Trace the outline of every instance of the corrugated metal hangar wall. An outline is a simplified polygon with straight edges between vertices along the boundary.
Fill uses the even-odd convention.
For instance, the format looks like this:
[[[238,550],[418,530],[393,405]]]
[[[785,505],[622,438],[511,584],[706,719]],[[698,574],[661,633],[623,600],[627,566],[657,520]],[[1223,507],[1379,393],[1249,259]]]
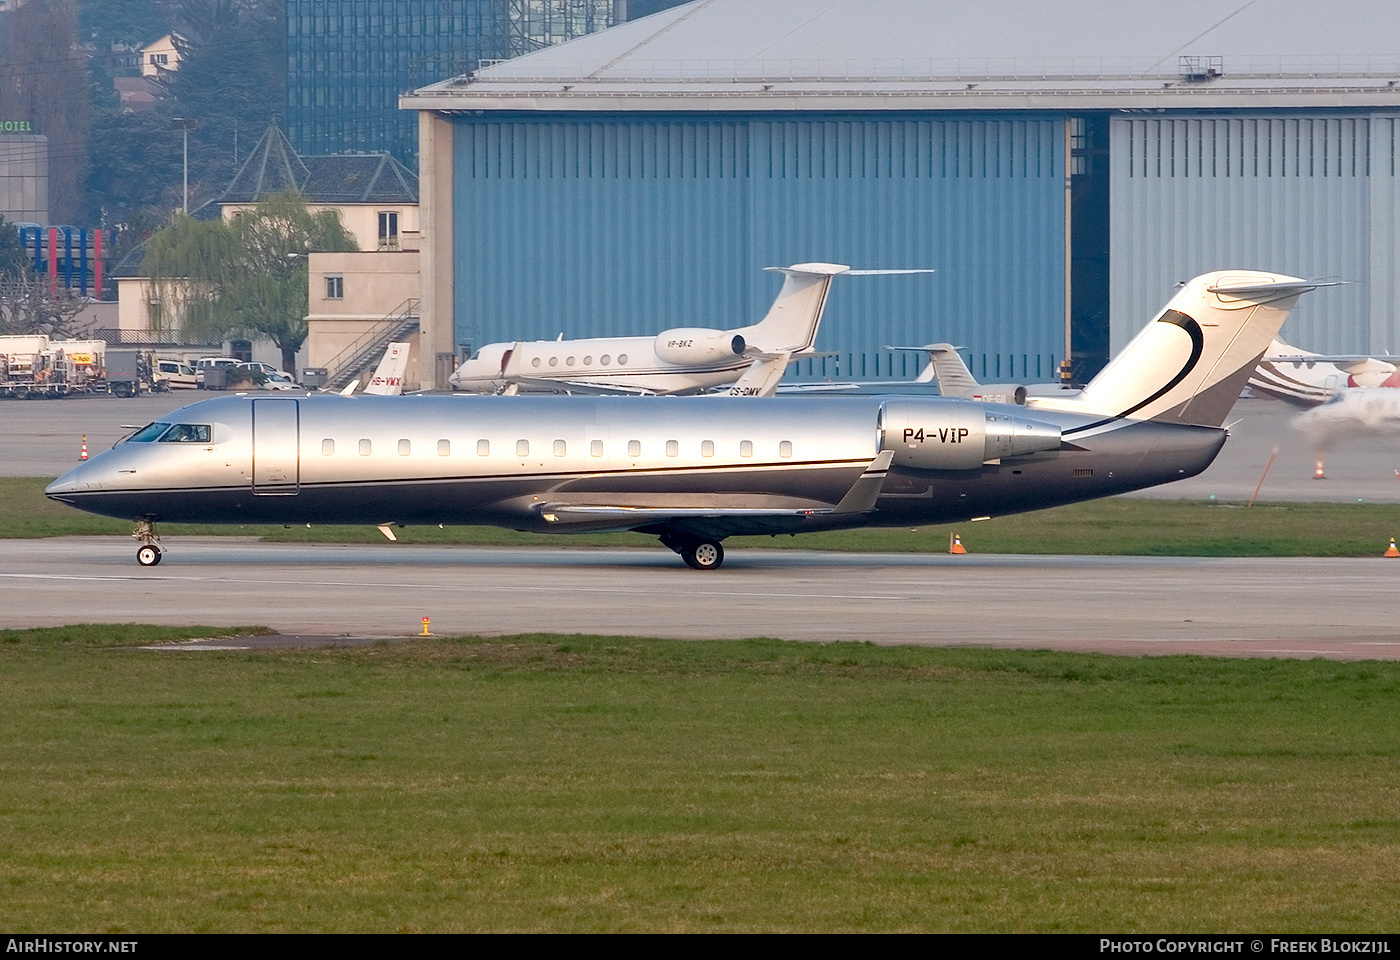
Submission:
[[[671,326],[740,326],[760,319],[780,285],[763,267],[818,259],[862,268],[935,267],[934,275],[836,278],[816,347],[840,356],[804,363],[802,375],[856,377],[914,376],[925,358],[882,349],[945,340],[970,348],[975,373],[993,380],[1050,380],[1064,348],[1064,238],[1063,118],[964,119],[885,113],[821,117],[539,116],[454,119],[454,302],[458,342],[650,334]]]
[[[1313,278],[1331,276],[1354,282],[1304,297],[1284,328],[1283,336],[1296,346],[1318,352],[1400,352],[1397,282],[1400,200],[1396,177],[1400,116],[1289,113],[1161,118],[1118,116],[1111,121],[1111,234],[1110,281],[1112,349],[1118,350],[1160,307],[1176,282],[1216,268],[1258,268]]]

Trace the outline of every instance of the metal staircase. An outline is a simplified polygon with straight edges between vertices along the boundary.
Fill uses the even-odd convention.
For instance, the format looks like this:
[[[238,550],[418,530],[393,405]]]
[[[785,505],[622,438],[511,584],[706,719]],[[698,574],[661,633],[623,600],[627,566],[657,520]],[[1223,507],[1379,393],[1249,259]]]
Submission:
[[[408,299],[392,313],[374,324],[326,364],[327,373],[326,388],[336,391],[342,390],[363,371],[374,366],[390,342],[401,341],[420,331],[419,299]]]

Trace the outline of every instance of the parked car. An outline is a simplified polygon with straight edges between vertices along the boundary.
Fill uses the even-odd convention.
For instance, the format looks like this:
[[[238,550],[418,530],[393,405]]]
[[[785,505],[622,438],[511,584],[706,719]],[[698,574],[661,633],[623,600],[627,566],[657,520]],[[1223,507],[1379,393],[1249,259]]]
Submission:
[[[265,362],[253,361],[242,361],[237,364],[239,368],[257,374],[264,376],[269,376],[273,374],[277,374],[289,380],[293,379],[290,375]]]
[[[266,379],[262,385],[262,389],[278,391],[285,390],[299,390],[304,389],[294,381],[279,372],[266,374]]]
[[[199,383],[195,368],[181,361],[165,359],[157,359],[156,364],[155,379],[157,383],[164,383],[165,389],[196,389]]]

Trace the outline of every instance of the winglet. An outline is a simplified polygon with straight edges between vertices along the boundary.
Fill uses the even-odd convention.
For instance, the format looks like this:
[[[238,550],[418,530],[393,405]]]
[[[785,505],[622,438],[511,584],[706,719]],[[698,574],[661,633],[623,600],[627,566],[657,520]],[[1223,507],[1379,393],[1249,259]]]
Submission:
[[[360,382],[358,378],[353,380],[344,388],[340,392],[340,396],[351,396],[358,387]]]
[[[894,450],[886,450],[880,452],[848,491],[831,513],[836,514],[867,513],[874,509],[894,456]]]

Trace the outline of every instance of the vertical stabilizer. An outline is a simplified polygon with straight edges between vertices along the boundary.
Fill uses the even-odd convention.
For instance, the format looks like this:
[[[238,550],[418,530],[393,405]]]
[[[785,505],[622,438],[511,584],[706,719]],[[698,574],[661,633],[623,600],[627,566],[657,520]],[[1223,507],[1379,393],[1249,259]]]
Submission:
[[[813,344],[826,302],[832,278],[851,269],[845,265],[822,263],[804,263],[785,267],[770,267],[765,269],[785,275],[784,283],[768,312],[758,324],[732,331],[742,337],[750,347],[763,354],[797,353],[810,348]]]
[[[927,345],[924,349],[928,350],[933,377],[936,381],[941,395],[948,396],[968,396],[975,392],[980,385],[967,367],[955,347],[947,342]]]
[[[364,391],[365,394],[378,395],[401,395],[403,386],[403,379],[409,359],[409,343],[392,342],[387,345],[385,353]]]
[[[1273,341],[1299,296],[1321,284],[1292,277],[1242,270],[1228,270],[1202,275],[1184,284],[1159,315],[1141,331],[1075,398],[1038,398],[1035,406],[1106,416],[1218,426],[1222,424],[1259,361]]]

